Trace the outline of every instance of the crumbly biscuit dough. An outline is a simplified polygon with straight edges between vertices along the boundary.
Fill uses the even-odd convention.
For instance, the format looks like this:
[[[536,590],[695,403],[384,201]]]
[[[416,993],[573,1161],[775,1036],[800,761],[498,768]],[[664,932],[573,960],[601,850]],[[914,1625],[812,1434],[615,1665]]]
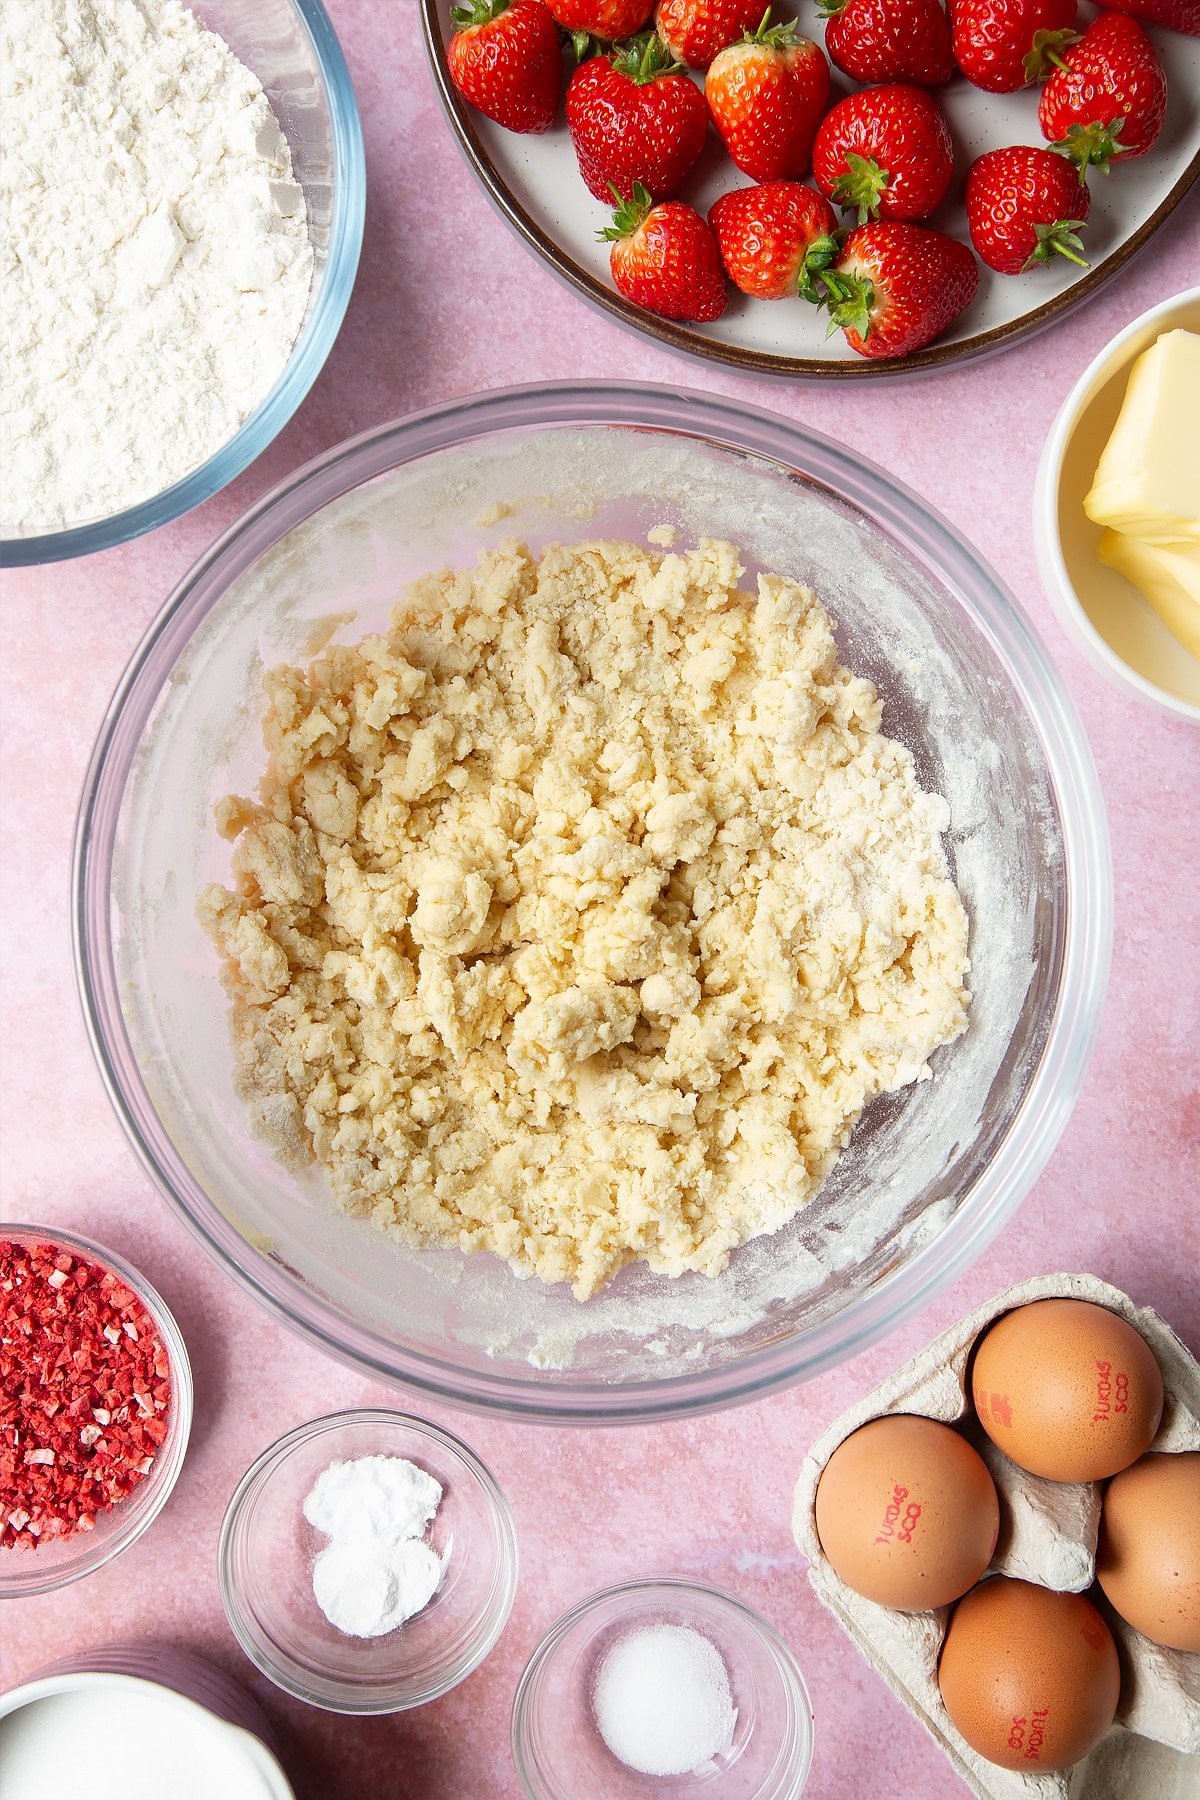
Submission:
[[[819,1189],[868,1099],[928,1075],[928,1056],[966,1026],[967,921],[939,840],[949,821],[945,801],[920,789],[910,751],[882,734],[876,691],[840,664],[827,613],[809,591],[771,574],[747,595],[735,547],[712,540],[683,556],[616,541],[549,547],[538,561],[516,540],[484,556],[474,571],[432,575],[410,589],[385,635],[327,648],[308,665],[267,675],[266,766],[259,802],[229,796],[218,808],[219,828],[234,839],[234,888],[208,887],[199,904],[232,993],[238,1081],[256,1128],[290,1165],[322,1164],[343,1207],[409,1239],[487,1250],[586,1299],[633,1258],[662,1274],[719,1273],[735,1245],[784,1225]]]

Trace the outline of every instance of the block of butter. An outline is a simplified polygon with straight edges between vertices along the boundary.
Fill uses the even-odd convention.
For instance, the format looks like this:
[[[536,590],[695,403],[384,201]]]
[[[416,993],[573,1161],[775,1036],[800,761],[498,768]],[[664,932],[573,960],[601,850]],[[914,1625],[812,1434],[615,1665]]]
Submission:
[[[1105,530],[1097,547],[1100,560],[1121,573],[1145,596],[1167,627],[1194,656],[1200,659],[1200,541],[1168,548],[1111,530]]]
[[[1098,524],[1154,544],[1170,546],[1187,541],[1200,542],[1200,335],[1181,328],[1164,333],[1134,362],[1120,415],[1099,461],[1093,484],[1083,504],[1087,515]]]

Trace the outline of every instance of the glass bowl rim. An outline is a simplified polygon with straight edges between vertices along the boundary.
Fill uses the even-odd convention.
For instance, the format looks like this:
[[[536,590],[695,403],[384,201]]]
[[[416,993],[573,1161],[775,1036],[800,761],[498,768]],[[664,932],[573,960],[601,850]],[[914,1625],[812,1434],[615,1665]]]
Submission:
[[[337,1410],[298,1424],[266,1446],[241,1476],[224,1510],[218,1538],[217,1567],[221,1598],[228,1623],[245,1655],[273,1684],[306,1704],[343,1715],[388,1715],[422,1706],[445,1695],[474,1672],[493,1650],[507,1625],[516,1593],[519,1571],[519,1544],[511,1505],[491,1470],[469,1446],[450,1431],[427,1420],[389,1408],[369,1407]],[[469,1649],[442,1677],[429,1681],[409,1696],[401,1683],[354,1684],[310,1673],[307,1685],[293,1676],[290,1668],[299,1660],[287,1655],[288,1669],[263,1650],[263,1641],[280,1648],[265,1632],[248,1629],[240,1585],[233,1573],[232,1552],[252,1497],[263,1490],[275,1472],[294,1451],[338,1431],[365,1425],[401,1428],[427,1438],[477,1480],[496,1530],[499,1552],[487,1606]]]
[[[373,428],[326,451],[277,485],[220,536],[176,586],[133,654],[100,727],[83,785],[72,858],[71,941],[85,1025],[109,1098],[144,1171],[191,1232],[236,1280],[287,1325],[360,1372],[462,1408],[552,1424],[619,1424],[706,1413],[763,1396],[834,1366],[902,1324],[973,1262],[1017,1209],[1060,1138],[1083,1080],[1099,1027],[1113,946],[1113,881],[1103,797],[1083,725],[1044,643],[998,576],[949,521],[901,482],[832,438],[743,401],[662,384],[606,380],[529,384],[461,396]],[[152,706],[195,629],[233,580],[288,530],[351,488],[407,462],[513,430],[615,426],[680,434],[825,488],[853,505],[911,558],[918,545],[1004,666],[1045,760],[1062,824],[1066,931],[1055,1003],[1039,1063],[999,1145],[947,1226],[846,1309],[712,1371],[687,1371],[630,1385],[585,1380],[544,1384],[498,1368],[464,1370],[444,1355],[402,1348],[383,1332],[352,1321],[267,1256],[255,1253],[195,1181],[164,1132],[140,1081],[125,1080],[135,1062],[125,1037],[111,947],[109,878],[112,843],[128,772]],[[147,1131],[165,1141],[166,1155],[149,1141]]]
[[[684,1576],[657,1574],[612,1584],[573,1603],[541,1636],[523,1667],[511,1704],[510,1738],[513,1760],[524,1792],[532,1800],[542,1800],[541,1792],[528,1787],[526,1768],[526,1726],[534,1684],[570,1630],[606,1602],[661,1593],[670,1605],[674,1595],[698,1594],[737,1616],[768,1650],[797,1716],[796,1766],[786,1773],[800,1784],[791,1790],[788,1800],[797,1800],[808,1782],[815,1745],[815,1716],[808,1687],[798,1659],[780,1632],[764,1616],[738,1596],[717,1585]]]
[[[0,569],[53,563],[113,548],[185,515],[224,489],[253,463],[285,428],[316,381],[337,339],[355,283],[365,221],[366,167],[361,121],[349,68],[323,0],[288,0],[311,44],[328,105],[335,174],[333,211],[325,273],[316,295],[309,336],[298,353],[299,336],[270,391],[233,434],[199,466],[148,498],[100,519],[0,540]]]
[[[80,1556],[78,1565],[15,1577],[2,1567],[12,1548],[0,1553],[0,1600],[53,1592],[106,1566],[139,1539],[159,1515],[173,1491],[185,1461],[193,1414],[193,1377],[185,1340],[172,1312],[150,1281],[122,1256],[76,1231],[21,1222],[0,1222],[0,1238],[59,1244],[114,1272],[148,1310],[167,1350],[172,1390],[167,1435],[145,1480],[125,1499],[98,1517],[125,1518],[97,1538],[96,1530],[84,1536],[92,1552]]]

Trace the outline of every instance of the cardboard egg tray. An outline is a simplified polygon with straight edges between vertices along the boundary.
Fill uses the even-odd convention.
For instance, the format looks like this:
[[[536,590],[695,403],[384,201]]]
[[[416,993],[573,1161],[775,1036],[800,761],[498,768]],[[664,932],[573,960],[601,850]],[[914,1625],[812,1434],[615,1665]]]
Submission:
[[[837,1577],[821,1549],[815,1522],[815,1493],[824,1466],[839,1444],[863,1423],[887,1413],[918,1413],[949,1424],[965,1421],[964,1435],[977,1448],[993,1475],[1001,1503],[1001,1533],[989,1572],[1021,1578],[1061,1591],[1086,1591],[1093,1583],[1101,1497],[1100,1484],[1055,1483],[1024,1472],[992,1444],[975,1421],[966,1377],[970,1354],[979,1335],[999,1316],[1030,1301],[1064,1296],[1097,1303],[1122,1316],[1144,1336],[1158,1360],[1166,1390],[1162,1422],[1151,1448],[1162,1452],[1200,1451],[1200,1366],[1155,1311],[1137,1308],[1125,1293],[1090,1275],[1061,1274],[1021,1282],[962,1319],[837,1419],[814,1445],[803,1464],[795,1489],[793,1535],[808,1560],[811,1586],[867,1659],[931,1734],[979,1800],[1195,1800],[1200,1793],[1200,1656],[1158,1647],[1123,1623],[1097,1591],[1092,1595],[1114,1631],[1121,1663],[1121,1696],[1114,1725],[1089,1756],[1062,1773],[1013,1773],[984,1760],[964,1742],[943,1707],[935,1673],[951,1608],[904,1614],[862,1598]]]

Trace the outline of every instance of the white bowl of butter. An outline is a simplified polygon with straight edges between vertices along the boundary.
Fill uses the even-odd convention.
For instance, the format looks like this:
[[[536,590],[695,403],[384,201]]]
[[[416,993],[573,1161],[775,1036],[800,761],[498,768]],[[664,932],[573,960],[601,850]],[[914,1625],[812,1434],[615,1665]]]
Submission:
[[[1200,722],[1200,291],[1199,286],[1157,305],[1122,331],[1087,368],[1061,408],[1042,454],[1035,490],[1034,536],[1042,582],[1069,634],[1092,663],[1125,692],[1176,716]]]

